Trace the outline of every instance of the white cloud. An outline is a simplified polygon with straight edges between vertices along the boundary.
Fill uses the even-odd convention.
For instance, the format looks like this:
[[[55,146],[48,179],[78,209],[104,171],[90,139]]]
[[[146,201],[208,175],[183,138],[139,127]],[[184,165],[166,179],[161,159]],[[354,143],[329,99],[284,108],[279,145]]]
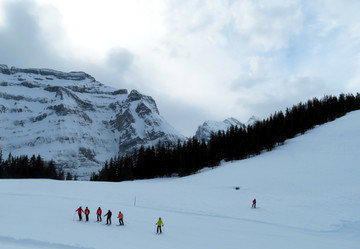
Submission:
[[[237,1],[232,6],[230,10],[231,16],[234,22],[234,27],[240,35],[240,39],[248,41],[249,45],[255,46],[255,49],[266,50],[264,51],[276,50],[288,47],[288,44],[292,36],[298,34],[302,28],[303,16],[301,6],[297,1],[288,1],[284,0],[274,1],[253,1],[248,0],[244,1]]]
[[[64,71],[81,70],[91,74],[100,81],[113,87],[135,89],[147,95],[152,95],[159,104],[160,112],[178,129],[191,136],[189,127],[192,123],[194,133],[199,123],[194,116],[222,120],[233,115],[245,122],[250,115],[265,116],[282,108],[313,97],[359,89],[360,19],[358,13],[360,1],[296,0],[257,1],[243,0],[226,1],[222,0],[149,0],[89,1],[81,0],[67,1],[59,0],[9,1],[0,0],[0,30],[2,63],[23,67],[48,67]],[[174,115],[174,110],[181,110],[182,115]]]
[[[40,27],[38,15],[39,11],[35,5],[31,2],[17,2],[2,2],[2,11],[4,14],[3,18],[4,22],[0,29],[0,51],[2,63],[18,66],[27,66],[32,65],[32,67],[44,67],[48,64],[54,63],[54,53],[48,45],[51,40]]]
[[[122,48],[113,48],[109,53],[107,57],[106,64],[107,66],[112,68],[121,73],[125,72],[125,71],[129,70],[133,63],[134,59],[134,55],[126,49]]]

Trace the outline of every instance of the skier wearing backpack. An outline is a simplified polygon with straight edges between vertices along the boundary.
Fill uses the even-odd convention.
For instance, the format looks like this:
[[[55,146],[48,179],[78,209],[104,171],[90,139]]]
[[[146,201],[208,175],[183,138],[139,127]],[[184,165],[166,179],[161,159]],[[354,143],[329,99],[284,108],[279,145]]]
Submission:
[[[256,208],[256,199],[253,200],[252,208]]]
[[[123,215],[120,210],[118,217],[119,219],[119,224],[122,225],[124,225],[123,219]]]
[[[102,221],[101,214],[102,216],[102,211],[100,207],[99,207],[97,211],[97,221],[99,222],[100,221],[101,222]]]
[[[87,206],[84,212],[86,217],[86,221],[89,221],[89,217],[90,211]]]
[[[157,232],[155,233],[159,234],[163,233],[162,232],[161,226],[162,228],[164,225],[162,219],[161,221],[161,217],[159,217],[159,219],[157,223],[154,225],[157,225]]]
[[[79,217],[79,221],[83,220],[82,219],[82,215],[83,211],[81,206],[74,212],[77,212]]]
[[[107,216],[106,224],[110,224],[109,225],[111,224],[111,219],[112,213],[109,209],[108,211],[104,216],[104,217]]]

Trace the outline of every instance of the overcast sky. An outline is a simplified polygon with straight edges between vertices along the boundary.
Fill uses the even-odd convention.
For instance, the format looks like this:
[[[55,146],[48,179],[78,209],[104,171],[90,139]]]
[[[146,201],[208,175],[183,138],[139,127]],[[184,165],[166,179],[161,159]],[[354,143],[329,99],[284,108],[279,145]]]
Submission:
[[[198,126],[207,120],[222,120],[233,117],[244,123],[253,115],[263,119],[277,111],[314,97],[322,97],[329,94],[352,93],[360,92],[360,1],[356,0],[208,0],[201,1],[191,0],[43,0],[16,1],[0,0],[0,64],[25,68],[50,68],[62,71],[83,71],[90,74],[103,84],[117,88],[135,89],[143,94],[152,96],[157,103],[160,113],[169,123],[186,136],[193,136]]]

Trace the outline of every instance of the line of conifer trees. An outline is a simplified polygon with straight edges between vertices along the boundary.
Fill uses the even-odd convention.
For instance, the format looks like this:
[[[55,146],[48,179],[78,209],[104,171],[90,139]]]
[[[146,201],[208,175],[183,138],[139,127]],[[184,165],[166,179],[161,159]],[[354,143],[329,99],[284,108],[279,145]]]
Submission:
[[[259,154],[265,150],[270,151],[276,146],[284,143],[286,139],[292,138],[298,134],[302,134],[317,125],[320,125],[333,120],[342,116],[349,112],[360,109],[360,94],[355,95],[347,94],[342,94],[338,97],[330,96],[326,96],[321,99],[314,98],[304,103],[299,103],[291,108],[287,108],[285,112],[279,111],[262,121],[257,122],[251,126],[244,128],[232,126],[226,132],[222,131],[212,134],[209,142],[199,141],[194,137],[182,144],[179,141],[176,146],[172,146],[160,143],[155,146],[147,147],[142,147],[134,152],[133,154],[122,157],[111,158],[97,174],[93,173],[90,180],[97,181],[121,181],[126,180],[151,178],[161,176],[169,176],[174,175],[184,176],[192,174],[205,167],[214,167],[219,165],[222,160],[228,161],[244,159]]]
[[[40,155],[36,156],[34,155],[30,158],[27,156],[21,156],[13,157],[10,153],[7,159],[4,161],[0,152],[0,178],[43,178],[63,180],[64,178],[64,172],[60,170],[60,171],[56,169],[54,161],[47,162],[42,159]]]

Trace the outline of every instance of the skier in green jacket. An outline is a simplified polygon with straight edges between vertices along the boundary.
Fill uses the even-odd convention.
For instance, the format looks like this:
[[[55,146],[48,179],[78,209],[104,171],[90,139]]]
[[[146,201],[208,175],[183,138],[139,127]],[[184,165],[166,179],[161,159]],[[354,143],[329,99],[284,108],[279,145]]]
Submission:
[[[159,217],[159,219],[157,223],[156,222],[157,228],[157,232],[155,233],[160,234],[162,233],[162,231],[161,227],[164,226],[163,221],[162,222],[161,217]]]

